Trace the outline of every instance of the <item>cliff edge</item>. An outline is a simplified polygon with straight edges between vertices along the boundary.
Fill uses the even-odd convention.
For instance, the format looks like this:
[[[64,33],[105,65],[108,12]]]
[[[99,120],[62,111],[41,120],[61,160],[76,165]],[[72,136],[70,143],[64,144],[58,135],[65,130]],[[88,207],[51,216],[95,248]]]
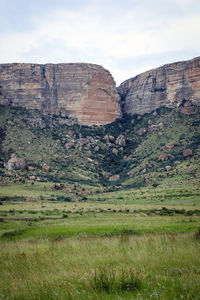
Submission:
[[[150,70],[125,81],[118,88],[118,93],[120,94],[122,103],[122,112],[128,114],[141,114],[148,113],[162,106],[177,108],[183,113],[187,114],[191,114],[200,112],[200,56],[191,60],[168,64],[158,68]]]
[[[79,123],[83,125],[103,125],[115,121],[120,115],[120,98],[117,92],[114,80],[109,72],[99,65],[80,63],[58,64],[50,64],[42,65],[34,64],[15,63],[11,64],[0,64],[0,104],[24,107],[28,109],[37,109],[45,113],[67,116],[74,119]]]

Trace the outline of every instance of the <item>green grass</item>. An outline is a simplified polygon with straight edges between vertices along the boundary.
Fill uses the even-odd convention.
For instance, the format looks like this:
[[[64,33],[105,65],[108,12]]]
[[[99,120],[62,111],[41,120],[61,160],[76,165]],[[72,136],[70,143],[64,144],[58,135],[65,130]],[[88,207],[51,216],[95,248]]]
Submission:
[[[199,299],[200,274],[199,270],[200,260],[199,252],[200,242],[190,234],[178,235],[170,235],[166,235],[132,237],[128,236],[105,238],[82,239],[50,240],[6,242],[1,242],[0,263],[0,283],[1,299],[18,299],[23,300],[74,299],[148,299]]]
[[[6,226],[6,221],[2,223],[3,227],[1,231],[1,223],[0,226],[1,240],[10,240],[27,239],[64,238],[73,236],[86,237],[96,237],[117,236],[123,234],[134,235],[168,233],[178,233],[195,232],[200,226],[200,217],[196,216],[167,216],[163,217],[159,216],[143,216],[121,213],[114,214],[110,213],[98,213],[100,214],[84,215],[83,216],[77,215],[73,215],[66,219],[46,221],[41,221],[33,222],[29,225],[24,222],[22,226],[18,229],[14,225],[12,231],[9,226],[7,231],[5,230]]]
[[[88,199],[96,201],[103,201],[106,203],[114,203],[118,204],[120,203],[129,204],[152,205],[182,206],[195,206],[200,207],[200,188],[196,181],[191,180],[184,182],[174,182],[172,178],[172,183],[163,184],[155,188],[151,186],[152,187],[147,187],[131,189],[122,189],[118,191],[111,192],[92,195],[88,196]]]
[[[142,188],[126,189],[122,188],[117,191],[96,193],[97,188],[85,186],[81,187],[91,192],[86,198],[92,201],[98,201],[113,204],[121,204],[119,203],[128,204],[173,206],[193,206],[200,207],[200,188],[198,183],[197,185],[197,180],[192,179],[182,182],[171,179],[171,183],[168,178],[168,182],[162,184],[155,188],[151,186]],[[0,189],[0,198],[9,197],[24,197],[29,199],[38,200],[42,198],[48,200],[61,196],[66,197],[68,196],[75,200],[78,196],[74,196],[75,191],[71,193],[64,190],[57,190],[53,189],[54,183],[46,182],[47,183],[37,182],[33,185],[29,182],[25,184],[19,183],[11,183],[6,185],[2,185]],[[82,197],[80,191],[79,199],[84,196],[84,191]]]
[[[29,181],[27,184],[17,183],[12,183],[7,185],[1,186],[0,191],[0,198],[8,196],[9,197],[22,196],[29,199],[37,199],[39,200],[41,196],[45,199],[47,199],[52,198],[52,194],[56,196],[65,196],[69,195],[69,193],[61,191],[54,190],[52,189],[53,185],[52,183],[46,183],[36,182],[33,186]]]

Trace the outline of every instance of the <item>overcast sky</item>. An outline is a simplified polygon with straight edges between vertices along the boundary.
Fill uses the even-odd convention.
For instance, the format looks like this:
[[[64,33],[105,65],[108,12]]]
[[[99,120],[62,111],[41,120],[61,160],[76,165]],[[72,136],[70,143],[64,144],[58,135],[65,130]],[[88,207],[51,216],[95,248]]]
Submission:
[[[200,55],[200,0],[0,0],[0,63],[23,62],[39,63],[84,62],[93,63],[102,65],[111,72],[117,84],[146,70],[171,62],[193,58]]]

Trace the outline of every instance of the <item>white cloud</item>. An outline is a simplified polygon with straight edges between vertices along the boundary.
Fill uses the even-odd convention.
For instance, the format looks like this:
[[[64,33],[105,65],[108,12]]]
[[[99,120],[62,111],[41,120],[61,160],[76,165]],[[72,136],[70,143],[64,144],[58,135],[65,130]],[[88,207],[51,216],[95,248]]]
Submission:
[[[44,15],[43,18],[32,18],[33,29],[29,29],[29,31],[8,33],[1,36],[1,41],[0,54],[1,62],[27,62],[27,60],[40,63],[53,62],[71,62],[82,61],[101,64],[110,70],[118,83],[134,75],[131,70],[123,70],[123,67],[116,67],[118,60],[137,58],[143,56],[148,56],[170,52],[200,50],[200,41],[197,35],[200,30],[200,14],[197,10],[187,15],[169,16],[164,12],[155,11],[155,4],[150,10],[150,4],[145,8],[146,1],[141,1],[134,5],[132,10],[126,10],[118,11],[118,15],[110,15],[109,19],[105,17],[97,5],[86,7],[81,11],[58,10]],[[175,0],[176,4],[184,8],[190,2],[187,0]],[[134,71],[144,71],[155,66],[147,63],[146,68],[142,67],[133,68]]]

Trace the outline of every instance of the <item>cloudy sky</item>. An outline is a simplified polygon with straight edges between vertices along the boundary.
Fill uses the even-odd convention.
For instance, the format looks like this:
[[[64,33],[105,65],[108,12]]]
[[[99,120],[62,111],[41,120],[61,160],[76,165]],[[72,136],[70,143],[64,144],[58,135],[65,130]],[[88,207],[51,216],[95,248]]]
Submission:
[[[45,63],[76,62],[85,62],[99,64],[110,70],[117,84],[146,70],[171,62],[193,58],[200,55],[200,0],[0,0],[0,63],[17,62]]]

